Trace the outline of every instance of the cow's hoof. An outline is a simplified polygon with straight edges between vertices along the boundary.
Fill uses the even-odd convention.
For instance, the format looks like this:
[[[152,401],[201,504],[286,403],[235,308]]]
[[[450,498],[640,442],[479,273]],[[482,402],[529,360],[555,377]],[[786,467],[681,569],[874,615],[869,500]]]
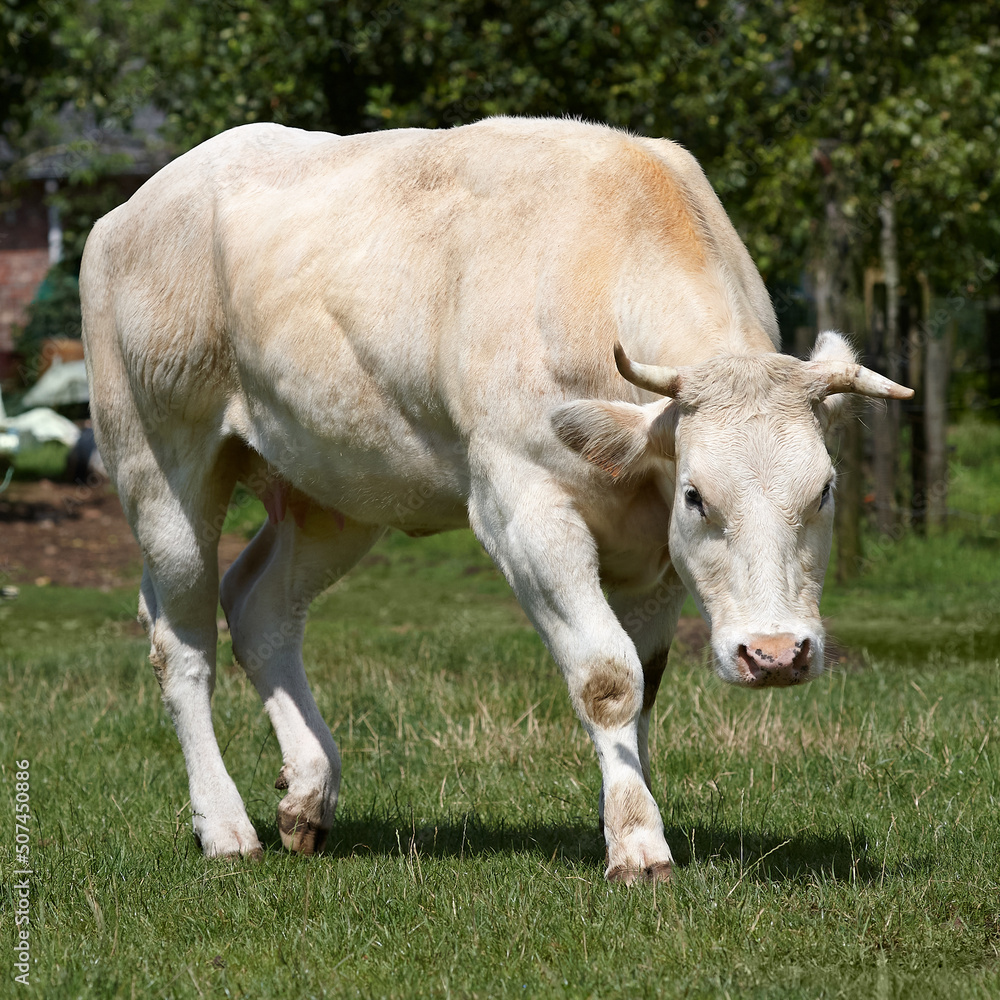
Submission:
[[[605,877],[608,882],[628,885],[665,883],[671,881],[672,867],[669,862],[661,862],[645,868],[630,868],[623,866],[617,866],[608,870]]]
[[[285,848],[296,853],[311,855],[322,851],[326,841],[328,830],[310,822],[300,815],[291,815],[282,811],[279,805],[277,816],[277,822],[282,842]]]
[[[237,854],[230,854],[224,856],[234,860],[241,859],[256,863],[262,860],[264,856],[264,848],[259,844],[255,847],[250,847],[246,850],[242,850]]]
[[[213,859],[239,858],[241,857],[256,861],[263,858],[263,848],[252,827],[247,831],[215,831],[210,837],[205,830],[194,830],[195,841],[205,857]]]

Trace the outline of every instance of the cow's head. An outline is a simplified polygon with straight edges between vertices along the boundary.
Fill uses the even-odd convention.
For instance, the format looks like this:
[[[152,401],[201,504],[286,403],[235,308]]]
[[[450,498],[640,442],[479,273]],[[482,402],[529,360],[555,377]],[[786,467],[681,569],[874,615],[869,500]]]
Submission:
[[[653,475],[672,508],[669,530],[670,560],[711,626],[716,670],[725,681],[752,687],[795,684],[818,676],[823,670],[823,630],[818,607],[832,539],[835,472],[824,443],[824,432],[844,407],[846,393],[904,400],[913,392],[857,364],[851,348],[839,334],[822,333],[809,362],[776,353],[721,357],[678,369],[634,364],[617,344],[615,355],[620,374],[634,385],[669,398],[645,405],[591,400],[566,404],[554,413],[555,428],[563,441],[618,479]]]

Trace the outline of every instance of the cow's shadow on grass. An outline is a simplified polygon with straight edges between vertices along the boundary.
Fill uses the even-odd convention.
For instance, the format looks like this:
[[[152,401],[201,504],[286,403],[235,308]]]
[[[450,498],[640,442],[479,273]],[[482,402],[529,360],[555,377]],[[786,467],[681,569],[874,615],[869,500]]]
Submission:
[[[482,818],[476,813],[446,816],[430,824],[416,824],[403,813],[339,817],[329,835],[323,855],[334,858],[412,856],[431,858],[471,859],[483,855],[531,855],[544,862],[587,870],[598,878],[604,873],[605,844],[595,824],[584,820],[569,824],[523,823],[514,825]],[[712,865],[730,868],[738,878],[767,882],[821,878],[825,881],[877,883],[887,878],[928,870],[933,866],[930,857],[908,859],[904,864],[885,864],[864,830],[858,827],[829,834],[754,831],[718,824],[668,827],[665,832],[678,869]],[[256,827],[267,852],[283,850],[275,822],[258,818]]]

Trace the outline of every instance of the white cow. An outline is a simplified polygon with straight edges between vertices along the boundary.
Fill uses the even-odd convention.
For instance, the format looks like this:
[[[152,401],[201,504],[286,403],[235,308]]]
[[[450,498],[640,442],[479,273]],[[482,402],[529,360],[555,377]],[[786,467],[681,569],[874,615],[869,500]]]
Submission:
[[[647,724],[686,589],[711,624],[716,666],[722,679],[745,686],[786,685],[815,677],[823,668],[823,632],[817,608],[831,540],[833,472],[822,431],[847,392],[904,399],[910,392],[859,366],[842,337],[825,333],[808,363],[779,354],[776,319],[762,281],[695,160],[677,145],[573,121],[498,118],[447,131],[403,130],[343,137],[256,123],[226,132],[174,161],[93,228],[84,256],[80,289],[97,440],[145,558],[139,612],[151,639],[151,658],[187,762],[195,832],[206,855],[257,854],[261,846],[219,752],[209,707],[215,674],[218,530],[236,480],[251,482],[264,496],[270,518],[220,584],[236,656],[263,698],[282,750],[278,823],[285,846],[302,852],[320,848],[333,821],[340,779],[339,753],[310,693],[300,654],[310,600],[357,562],[388,526],[420,535],[470,525],[502,571],[564,674],[574,707],[596,746],[603,782],[600,805],[611,881],[667,878],[672,860],[649,784]]]

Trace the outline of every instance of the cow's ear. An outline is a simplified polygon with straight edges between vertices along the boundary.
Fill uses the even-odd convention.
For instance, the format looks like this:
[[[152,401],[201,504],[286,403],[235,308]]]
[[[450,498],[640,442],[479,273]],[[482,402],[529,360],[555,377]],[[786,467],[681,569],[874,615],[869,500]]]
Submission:
[[[564,444],[618,481],[644,472],[654,459],[672,459],[674,454],[674,433],[677,409],[672,400],[666,399],[642,406],[618,401],[579,400],[563,404],[553,411],[551,419],[556,434]]]
[[[831,361],[857,364],[856,352],[849,342],[841,333],[834,331],[824,331],[818,335],[809,361]],[[844,393],[835,393],[824,398],[817,406],[817,413],[824,431],[836,425],[851,412],[851,395]]]

